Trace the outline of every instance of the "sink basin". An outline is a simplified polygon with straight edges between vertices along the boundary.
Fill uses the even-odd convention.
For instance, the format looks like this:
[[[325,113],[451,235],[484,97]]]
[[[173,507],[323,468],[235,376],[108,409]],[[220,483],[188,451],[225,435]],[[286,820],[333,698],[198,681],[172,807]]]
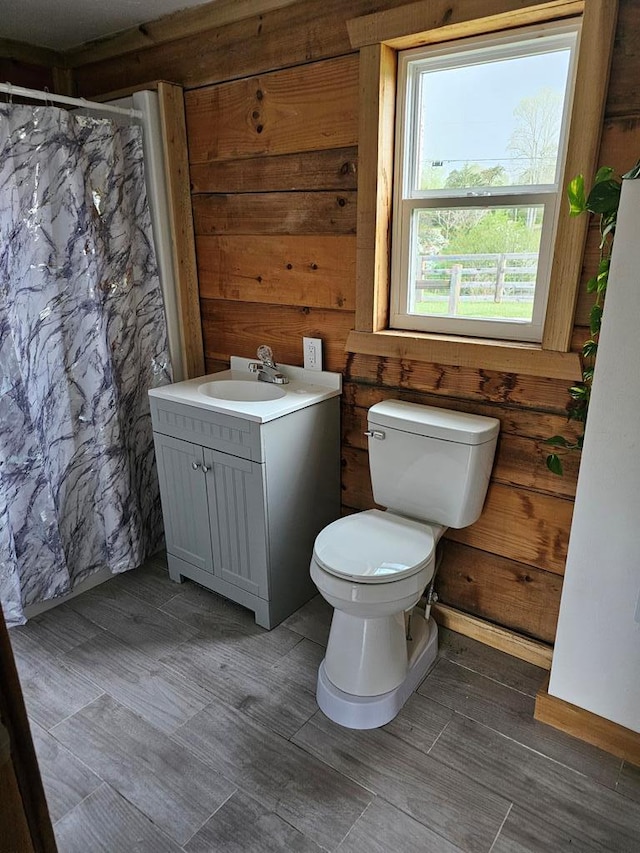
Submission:
[[[282,388],[274,384],[257,381],[229,380],[216,380],[198,386],[198,392],[214,399],[247,402],[256,402],[274,400],[284,397],[286,393]]]

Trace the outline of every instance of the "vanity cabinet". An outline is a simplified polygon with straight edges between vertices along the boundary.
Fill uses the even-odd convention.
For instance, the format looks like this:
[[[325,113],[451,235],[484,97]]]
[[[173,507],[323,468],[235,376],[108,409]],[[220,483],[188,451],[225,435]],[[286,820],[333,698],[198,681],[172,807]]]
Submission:
[[[155,396],[150,399],[170,576],[179,583],[186,577],[255,611],[256,622],[267,629],[275,626],[317,593],[308,573],[314,539],[320,530],[340,515],[339,399],[335,396],[265,423],[261,423]]]

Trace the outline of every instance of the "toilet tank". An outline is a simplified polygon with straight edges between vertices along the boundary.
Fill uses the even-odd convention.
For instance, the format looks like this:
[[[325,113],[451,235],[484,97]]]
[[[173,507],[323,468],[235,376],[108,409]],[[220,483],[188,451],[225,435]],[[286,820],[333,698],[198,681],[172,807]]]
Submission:
[[[392,400],[379,403],[370,408],[368,415],[369,435],[369,459],[374,499],[378,504],[402,515],[455,528],[466,527],[478,519],[482,510],[492,467],[500,423],[497,419],[400,401]]]

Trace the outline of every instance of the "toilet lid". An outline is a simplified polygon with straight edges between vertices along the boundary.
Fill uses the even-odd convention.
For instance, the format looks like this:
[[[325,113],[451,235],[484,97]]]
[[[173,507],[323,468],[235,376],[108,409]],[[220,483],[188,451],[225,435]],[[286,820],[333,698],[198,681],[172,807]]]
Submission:
[[[318,564],[326,571],[334,575],[359,582],[370,583],[390,582],[417,573],[431,560],[434,549],[434,538],[432,530],[426,525],[381,510],[372,510],[341,518],[327,527],[317,536],[314,547],[314,556]]]

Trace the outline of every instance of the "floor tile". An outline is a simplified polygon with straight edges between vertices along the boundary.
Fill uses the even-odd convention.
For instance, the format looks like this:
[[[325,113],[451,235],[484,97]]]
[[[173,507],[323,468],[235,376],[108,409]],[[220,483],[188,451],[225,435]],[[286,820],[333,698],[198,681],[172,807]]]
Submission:
[[[98,631],[95,625],[71,608],[68,602],[60,605],[29,620],[26,625],[11,629],[10,636],[15,645],[19,645],[19,637],[26,636],[35,642],[40,649],[44,649],[55,654],[61,654],[66,652],[96,635]]]
[[[640,767],[632,765],[625,761],[622,767],[616,789],[619,793],[639,803],[640,803]]]
[[[126,643],[133,646],[151,658],[158,659],[196,634],[195,630],[187,625],[158,610],[142,600],[108,581],[100,586],[88,591],[70,602],[70,606],[81,615]]]
[[[282,853],[287,850],[293,853],[321,853],[322,849],[316,844],[278,816],[244,793],[238,791],[220,808],[202,828],[184,847],[186,853],[270,853]]]
[[[461,853],[461,849],[380,798],[376,798],[366,810],[337,849],[337,853],[384,853],[410,851],[428,851],[428,853]]]
[[[336,772],[301,749],[220,703],[213,703],[175,732],[174,737],[217,771],[249,793],[264,806],[321,846],[332,849],[341,841],[372,799],[370,792]]]
[[[317,595],[282,623],[286,627],[319,644],[326,647],[333,613],[333,608],[323,599],[321,595]]]
[[[79,758],[94,769],[112,787],[176,841],[181,844],[187,841],[237,788],[219,775],[212,773],[211,769],[172,740],[110,697],[104,696],[55,728],[52,734]]]
[[[321,759],[341,773],[377,794],[448,840],[467,850],[488,851],[507,813],[510,803],[509,799],[492,793],[463,774],[441,764],[382,730],[359,731],[342,728],[329,720],[319,711],[293,738],[293,742]]]
[[[72,667],[97,684],[120,703],[163,731],[169,733],[203,708],[210,699],[210,694],[202,686],[188,681],[170,669],[155,661],[106,632],[71,651],[65,658]]]
[[[552,825],[602,846],[607,853],[628,853],[640,848],[640,806],[584,776],[480,724],[456,715],[446,728],[432,749],[431,756],[511,799],[519,806],[542,816]]]
[[[152,607],[159,607],[181,592],[183,586],[169,579],[166,557],[161,555],[150,559],[142,567],[116,575],[108,582],[112,588],[117,588],[137,597]]]
[[[479,673],[519,691],[535,697],[539,689],[548,677],[548,671],[457,633],[439,626],[439,656]]]
[[[97,698],[104,692],[102,688],[78,672],[65,660],[60,659],[48,667],[41,667],[34,671],[26,678],[21,677],[21,686],[29,717],[45,729],[49,729],[90,702]]]
[[[614,787],[618,777],[621,761],[614,756],[533,719],[535,699],[446,660],[440,660],[419,688],[419,693],[465,716],[475,720],[592,778],[609,787]]]
[[[544,814],[539,814],[514,806],[508,816],[490,853],[604,853],[602,846],[575,832],[556,827],[547,820]]]
[[[274,679],[283,676],[306,688],[311,693],[315,695],[317,684],[318,669],[325,655],[325,647],[303,637],[298,644],[289,652],[272,665],[270,672]]]
[[[181,595],[175,597],[160,609],[162,613],[166,613],[185,623],[197,631],[199,636],[206,637],[216,642],[217,651],[231,655],[237,660],[253,660],[273,663],[293,648],[300,640],[300,636],[280,625],[269,632],[256,625],[253,613],[244,608],[194,584],[190,584]]]
[[[99,788],[63,817],[54,827],[59,853],[180,853],[181,847],[169,838],[148,819],[106,784]]]
[[[222,644],[211,637],[199,637],[180,647],[162,659],[163,663],[192,682],[202,684],[215,697],[285,737],[293,735],[317,710],[315,694],[294,680],[281,673],[276,674],[269,665],[241,653],[231,645]]]
[[[413,748],[428,752],[453,715],[452,711],[435,702],[414,693],[408,700],[394,720],[383,727],[385,731],[399,738]]]
[[[86,765],[73,755],[49,733],[32,723],[31,731],[41,776],[52,821],[58,820],[102,784],[102,780]]]

